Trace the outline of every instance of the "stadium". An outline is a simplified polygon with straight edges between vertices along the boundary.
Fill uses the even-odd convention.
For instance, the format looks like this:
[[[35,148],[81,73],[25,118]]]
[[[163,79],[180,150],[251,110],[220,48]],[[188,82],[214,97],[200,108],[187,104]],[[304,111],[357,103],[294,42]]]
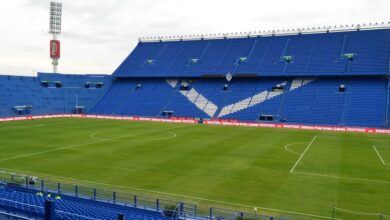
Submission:
[[[50,33],[54,36],[49,45],[54,72],[40,72],[35,76],[0,75],[0,219],[121,219],[154,220],[183,219],[193,220],[318,219],[390,219],[390,131],[389,127],[390,75],[390,23],[382,23],[225,34],[197,35],[140,38],[136,46],[112,74],[56,74],[60,55],[61,3],[51,2]]]

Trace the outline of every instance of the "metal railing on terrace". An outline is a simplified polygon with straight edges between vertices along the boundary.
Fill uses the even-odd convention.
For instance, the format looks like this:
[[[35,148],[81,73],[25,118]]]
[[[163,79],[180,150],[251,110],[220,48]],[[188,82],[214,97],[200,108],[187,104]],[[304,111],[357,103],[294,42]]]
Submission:
[[[12,174],[5,172],[0,172],[0,184],[6,187],[13,187],[20,190],[25,190],[32,193],[50,193],[54,195],[60,195],[89,200],[109,203],[127,207],[135,208],[163,213],[168,210],[174,213],[174,219],[203,220],[236,220],[240,219],[263,220],[282,220],[282,218],[231,210],[212,207],[209,208],[208,212],[199,212],[196,204],[187,203],[178,201],[157,198],[132,194],[124,192],[118,192],[70,184],[55,182],[47,180],[39,179],[33,184],[30,184],[28,176],[16,174]],[[16,201],[7,200],[2,202],[0,206],[0,215],[6,215],[18,219],[41,219],[44,213],[44,207],[37,207],[37,206]],[[28,211],[32,208],[42,210],[42,215]],[[61,212],[62,215],[66,214],[71,216],[77,215],[77,213],[72,213],[56,210],[56,212]],[[80,216],[81,219],[94,219],[86,216]],[[175,207],[174,211],[171,207]],[[0,203],[3,198],[0,198]],[[19,218],[14,217],[19,216]]]
[[[343,25],[337,26],[327,26],[309,27],[303,28],[281,29],[262,31],[235,32],[229,33],[218,33],[196,34],[182,35],[160,36],[154,36],[140,37],[138,42],[156,42],[179,41],[197,40],[218,39],[247,38],[254,37],[281,36],[290,35],[309,34],[322,33],[341,32],[354,31],[365,30],[388,29],[390,28],[390,22],[378,22],[376,23]]]

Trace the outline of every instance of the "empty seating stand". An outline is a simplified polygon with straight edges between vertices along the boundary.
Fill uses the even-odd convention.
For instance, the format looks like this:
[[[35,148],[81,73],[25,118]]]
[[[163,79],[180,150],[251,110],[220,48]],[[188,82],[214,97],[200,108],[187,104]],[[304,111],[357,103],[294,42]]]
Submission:
[[[63,195],[56,198],[56,193],[41,193],[38,191],[21,188],[7,187],[3,185],[0,185],[0,210],[8,211],[9,214],[13,212],[17,213],[26,212],[30,217],[43,219],[45,209],[44,211],[45,200],[52,200],[55,204],[55,219],[65,220],[92,219],[99,219],[106,220],[117,219],[119,214],[123,214],[125,219],[144,220],[167,220],[172,218],[165,217],[159,212],[135,208],[124,205],[118,205],[110,203],[97,201],[89,199],[79,198]]]
[[[205,75],[220,75],[229,72],[236,74],[253,74],[259,76],[290,76],[369,75],[389,74],[389,59],[390,29],[383,30],[367,30],[329,33],[258,37],[226,39],[156,42],[140,42],[133,52],[124,61],[113,74],[118,77],[141,77],[145,76],[164,77],[201,77]],[[349,61],[344,54],[356,54],[355,60]],[[190,60],[198,60],[191,64]],[[153,60],[149,64],[147,60]]]
[[[115,71],[112,76],[55,74],[41,73],[36,77],[27,77],[5,76],[0,77],[0,115],[69,113],[81,111],[88,114],[145,116],[162,117],[181,116],[198,118],[233,119],[244,121],[263,121],[269,123],[290,123],[350,126],[389,127],[389,88],[390,29],[378,29],[376,30],[344,31],[325,33],[273,36],[148,42],[140,42],[137,46]],[[21,106],[28,106],[28,111],[19,111]]]
[[[169,116],[184,116],[206,118],[214,118],[237,119],[244,121],[259,121],[262,115],[272,116],[272,122],[331,125],[345,125],[379,127],[387,127],[387,119],[388,79],[381,77],[321,77],[317,78],[309,77],[272,77],[268,78],[237,78],[229,82],[225,79],[206,78],[182,79],[161,79],[135,78],[117,79],[109,91],[88,113],[95,114],[130,115],[164,117],[164,112],[170,112]],[[189,90],[181,90],[180,84],[185,81],[189,86]],[[339,92],[340,84],[345,86],[345,92]],[[141,89],[136,89],[138,84],[142,85]],[[227,89],[223,88],[228,85]]]
[[[47,74],[46,74],[40,72],[37,77],[11,76],[0,76],[0,116],[34,115],[47,114],[72,114],[76,106],[82,106],[87,111],[101,98],[112,83],[112,79],[110,76],[94,75]],[[85,88],[85,82],[95,82],[94,87]],[[99,83],[104,85],[99,88],[95,85]]]

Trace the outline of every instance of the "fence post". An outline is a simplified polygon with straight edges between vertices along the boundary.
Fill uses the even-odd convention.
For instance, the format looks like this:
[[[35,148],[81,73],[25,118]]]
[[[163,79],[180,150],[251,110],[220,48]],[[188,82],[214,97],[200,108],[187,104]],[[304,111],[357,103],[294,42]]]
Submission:
[[[12,173],[11,177],[11,181],[14,182],[14,175]]]
[[[46,200],[45,203],[45,220],[55,220],[55,203],[52,201]]]
[[[60,194],[61,194],[61,183],[58,183],[57,186],[57,193]]]
[[[44,191],[44,180],[41,180],[41,191]]]
[[[78,197],[78,186],[76,184],[75,189],[75,196]]]
[[[209,212],[210,216],[210,220],[212,220],[213,214],[212,208],[210,208],[210,214]]]
[[[95,201],[96,199],[96,188],[94,188],[93,191],[93,197]]]
[[[180,215],[182,216],[183,215],[183,211],[184,203],[181,203],[180,206]]]
[[[156,211],[159,212],[159,199],[156,199]]]
[[[116,201],[116,192],[113,192],[113,202],[115,205]]]
[[[137,205],[137,197],[138,196],[134,195],[134,206],[136,209]]]
[[[335,206],[333,206],[332,213],[332,218],[330,219],[334,220],[335,210]]]
[[[116,219],[121,220],[125,220],[125,218],[124,214],[120,213],[119,215],[118,213],[118,218]]]

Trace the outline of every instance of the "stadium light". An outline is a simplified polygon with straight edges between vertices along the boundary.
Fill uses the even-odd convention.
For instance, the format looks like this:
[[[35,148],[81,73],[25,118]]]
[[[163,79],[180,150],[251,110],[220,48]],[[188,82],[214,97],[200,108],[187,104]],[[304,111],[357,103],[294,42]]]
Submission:
[[[61,32],[61,28],[62,10],[62,3],[54,2],[50,2],[50,26],[49,33],[53,34],[60,34]]]
[[[50,42],[50,57],[52,60],[53,69],[53,73],[57,73],[58,61],[60,57],[60,41],[56,39],[58,35],[61,34],[62,16],[62,3],[56,2],[50,2],[50,10],[49,29],[49,33],[52,34],[53,38]]]

